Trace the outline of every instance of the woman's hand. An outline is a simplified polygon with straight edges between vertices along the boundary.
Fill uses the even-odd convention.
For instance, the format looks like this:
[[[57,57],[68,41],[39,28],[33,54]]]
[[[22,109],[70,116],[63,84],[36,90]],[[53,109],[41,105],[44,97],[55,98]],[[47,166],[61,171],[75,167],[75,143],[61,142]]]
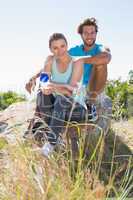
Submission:
[[[65,86],[67,90],[68,90],[72,93],[74,89],[78,87],[78,85],[76,83],[74,86],[70,85],[67,85]]]
[[[48,83],[46,87],[41,87],[41,90],[44,95],[49,95],[53,93],[54,91],[54,84],[50,83]]]
[[[33,92],[36,85],[36,78],[34,77],[33,77],[28,81],[30,82],[26,83],[25,88],[31,95],[32,90]]]
[[[67,84],[54,84],[54,90],[55,92],[63,94],[70,97],[71,96],[72,96],[73,91],[75,87],[72,86]]]

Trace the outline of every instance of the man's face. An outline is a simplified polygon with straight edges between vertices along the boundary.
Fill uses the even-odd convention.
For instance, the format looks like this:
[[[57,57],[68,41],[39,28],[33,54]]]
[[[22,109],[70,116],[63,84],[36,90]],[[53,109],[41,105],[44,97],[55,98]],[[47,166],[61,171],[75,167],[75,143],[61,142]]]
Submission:
[[[89,47],[93,46],[96,40],[96,36],[97,34],[95,28],[95,26],[91,25],[89,26],[87,25],[83,27],[83,31],[81,36],[85,46]]]

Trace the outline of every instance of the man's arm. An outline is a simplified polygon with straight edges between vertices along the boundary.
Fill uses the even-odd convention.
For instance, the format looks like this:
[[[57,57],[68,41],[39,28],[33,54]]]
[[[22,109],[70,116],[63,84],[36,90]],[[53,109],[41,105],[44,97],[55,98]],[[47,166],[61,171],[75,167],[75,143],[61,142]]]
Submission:
[[[111,54],[109,49],[105,49],[105,51],[98,54],[98,55],[86,58],[83,58],[83,62],[86,63],[91,64],[96,66],[99,65],[106,65],[110,62],[111,58]]]
[[[80,82],[81,79],[83,75],[83,60],[79,60],[81,59],[77,60],[78,61],[74,62],[73,67],[73,71],[72,76],[70,81],[70,85],[73,86],[77,86],[77,83]]]
[[[110,50],[106,48],[107,49],[103,48],[105,49],[100,53],[97,55],[88,59],[89,63],[91,63],[93,66],[91,74],[91,77],[89,83],[89,91],[93,92],[92,93],[92,98],[96,99],[94,98],[103,91],[105,87],[107,79],[107,65],[110,61],[111,59],[111,55]]]

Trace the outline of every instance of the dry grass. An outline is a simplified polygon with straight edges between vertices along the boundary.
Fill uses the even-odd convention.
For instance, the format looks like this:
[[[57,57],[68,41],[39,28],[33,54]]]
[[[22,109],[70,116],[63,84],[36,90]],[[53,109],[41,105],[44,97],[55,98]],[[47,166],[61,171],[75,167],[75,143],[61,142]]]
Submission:
[[[71,152],[70,151],[70,146],[65,152],[60,151],[54,154],[52,158],[48,160],[41,155],[39,151],[37,151],[33,141],[26,141],[22,140],[22,134],[25,130],[27,118],[27,113],[23,114],[21,119],[16,117],[25,110],[25,104],[23,108],[18,105],[17,109],[19,113],[15,116],[15,107],[10,107],[10,110],[6,110],[2,117],[0,115],[0,120],[6,120],[12,128],[8,131],[12,133],[0,137],[0,200],[92,200],[99,199],[103,200],[112,197],[115,199],[123,200],[132,195],[133,185],[133,175],[132,170],[133,164],[130,150],[126,144],[112,130],[106,137],[102,137],[92,134],[89,136],[89,140],[87,148],[86,147],[85,151],[88,156],[84,157],[84,147],[85,138],[81,137],[79,145],[79,156],[77,160],[73,161]],[[80,135],[85,135],[86,128]]]
[[[115,184],[115,176],[119,176],[122,170],[121,168],[114,168],[115,160],[115,151],[116,139],[111,143],[113,151],[110,155],[110,161],[109,159],[110,166],[108,170],[103,164],[103,158],[106,158],[106,154],[108,149],[105,148],[106,139],[102,137],[89,138],[92,141],[88,147],[91,155],[84,160],[82,154],[83,156],[82,146],[83,148],[83,138],[80,142],[80,148],[81,150],[78,161],[76,161],[77,169],[73,168],[75,161],[73,161],[70,152],[61,152],[55,153],[51,159],[46,159],[36,150],[36,146],[33,146],[33,141],[23,141],[19,136],[18,130],[15,127],[16,143],[9,143],[4,139],[0,138],[1,149],[0,160],[0,200],[37,200],[35,199],[44,200],[86,200],[105,199],[109,196],[113,196],[116,198],[123,199],[128,196],[129,190],[131,186],[131,176],[130,172],[131,166],[131,159],[129,159],[120,184],[118,184],[118,189]],[[99,177],[103,177],[108,176],[106,185],[103,181],[99,181]],[[111,136],[110,139],[111,142]]]
[[[105,197],[106,187],[103,186],[98,179],[96,173],[90,173],[89,169],[84,171],[80,170],[76,175],[75,180],[72,179],[70,171],[70,163],[68,159],[61,154],[54,155],[52,159],[48,160],[41,156],[38,152],[32,151],[31,144],[25,144],[20,141],[19,140],[17,145],[13,145],[9,144],[3,150],[3,158],[0,159],[0,183],[1,181],[0,188],[0,199],[3,200],[8,199],[12,200],[25,199],[33,199],[31,200],[40,199],[45,199],[56,200],[63,199],[61,200],[74,199],[98,199],[96,198],[102,199]]]

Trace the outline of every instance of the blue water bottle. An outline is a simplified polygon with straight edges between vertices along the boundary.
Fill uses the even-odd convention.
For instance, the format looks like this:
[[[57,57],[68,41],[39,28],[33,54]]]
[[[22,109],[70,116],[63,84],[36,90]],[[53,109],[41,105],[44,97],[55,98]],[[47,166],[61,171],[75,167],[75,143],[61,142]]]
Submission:
[[[48,73],[44,72],[42,72],[40,76],[40,85],[42,88],[47,87],[48,84],[50,80],[50,75]]]

